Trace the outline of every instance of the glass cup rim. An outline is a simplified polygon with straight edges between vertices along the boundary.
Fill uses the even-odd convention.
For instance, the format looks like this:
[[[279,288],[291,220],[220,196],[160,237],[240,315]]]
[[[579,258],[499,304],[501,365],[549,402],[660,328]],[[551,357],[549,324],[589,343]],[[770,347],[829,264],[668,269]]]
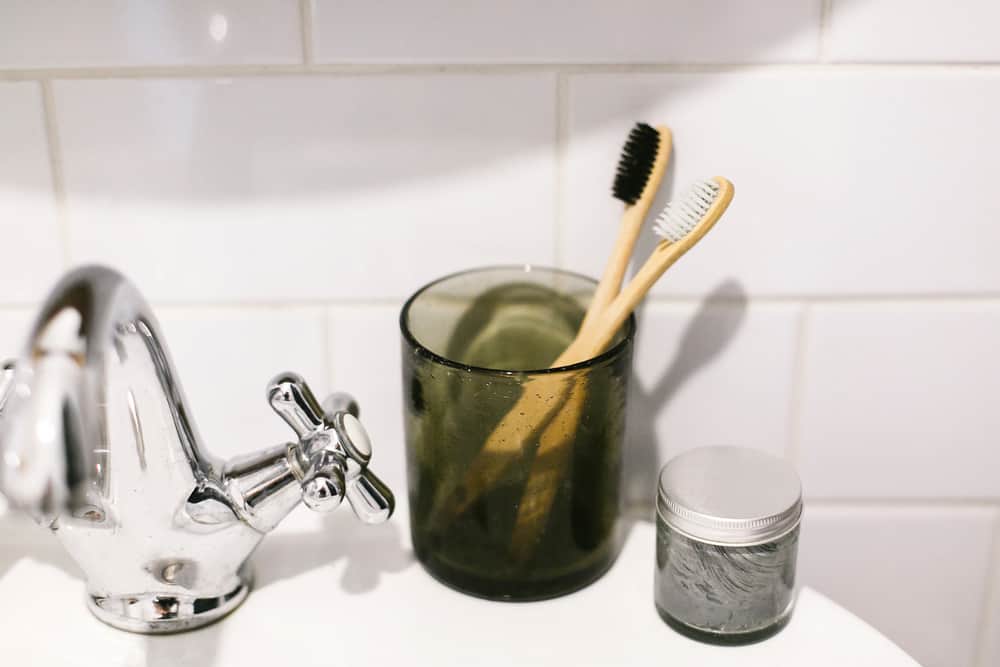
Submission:
[[[437,278],[425,284],[408,297],[401,310],[399,318],[399,324],[404,339],[414,350],[438,364],[467,372],[508,376],[543,375],[579,371],[597,366],[618,356],[633,342],[636,330],[635,313],[630,314],[624,325],[625,333],[619,341],[600,354],[573,364],[539,369],[501,369],[464,364],[432,351],[420,342],[409,328],[407,321],[410,308],[421,295],[429,289],[443,282],[467,275],[479,273],[510,270],[526,273],[534,271],[565,275],[578,278],[597,286],[598,281],[584,274],[559,268],[527,263],[526,264],[492,265],[456,271]]]

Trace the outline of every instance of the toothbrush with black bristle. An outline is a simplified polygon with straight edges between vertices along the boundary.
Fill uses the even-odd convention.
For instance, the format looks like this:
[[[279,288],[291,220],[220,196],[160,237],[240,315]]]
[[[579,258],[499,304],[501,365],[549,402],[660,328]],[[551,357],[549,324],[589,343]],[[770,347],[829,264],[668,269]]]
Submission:
[[[654,127],[639,121],[631,130],[623,147],[612,186],[613,196],[625,204],[618,235],[603,275],[595,291],[574,342],[553,362],[552,367],[567,365],[583,359],[573,357],[578,341],[586,339],[600,320],[601,315],[618,293],[643,224],[654,201],[667,166],[672,146],[672,134],[667,126]],[[544,424],[563,402],[559,400],[547,405],[541,415],[534,409],[507,416],[488,438],[479,454],[470,464],[462,482],[455,488],[444,483],[436,494],[431,513],[433,525],[442,526],[461,513],[484,492],[490,489],[512,460],[518,455],[522,443],[540,424]],[[562,393],[561,380],[557,375],[550,393],[556,397]]]
[[[613,248],[606,267],[581,325],[581,332],[594,325],[600,314],[618,294],[632,254],[646,217],[654,201],[668,163],[672,145],[672,134],[666,126],[653,127],[640,121],[631,130],[623,147],[612,187],[613,196],[625,204],[618,237]]]

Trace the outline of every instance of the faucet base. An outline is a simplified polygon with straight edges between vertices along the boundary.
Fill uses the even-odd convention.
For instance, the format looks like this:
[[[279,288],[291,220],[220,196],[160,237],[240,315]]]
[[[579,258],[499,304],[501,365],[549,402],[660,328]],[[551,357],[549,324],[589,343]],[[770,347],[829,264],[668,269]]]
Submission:
[[[246,599],[252,584],[252,576],[248,565],[244,564],[237,574],[240,584],[231,591],[217,597],[201,598],[171,594],[148,593],[139,595],[103,596],[88,595],[88,608],[101,621],[118,629],[144,634],[167,634],[188,631],[213,623],[235,610]]]

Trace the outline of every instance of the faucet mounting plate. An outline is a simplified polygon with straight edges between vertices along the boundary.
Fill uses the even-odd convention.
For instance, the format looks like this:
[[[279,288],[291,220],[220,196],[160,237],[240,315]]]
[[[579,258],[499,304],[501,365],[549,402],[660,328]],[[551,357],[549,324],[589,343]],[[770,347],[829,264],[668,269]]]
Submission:
[[[231,591],[218,597],[202,598],[181,595],[175,596],[153,593],[146,593],[134,595],[116,595],[104,597],[88,594],[87,598],[89,610],[101,621],[121,630],[146,634],[169,634],[191,630],[213,623],[235,610],[246,598],[252,586],[252,574],[248,565],[244,564],[238,572],[238,585]]]

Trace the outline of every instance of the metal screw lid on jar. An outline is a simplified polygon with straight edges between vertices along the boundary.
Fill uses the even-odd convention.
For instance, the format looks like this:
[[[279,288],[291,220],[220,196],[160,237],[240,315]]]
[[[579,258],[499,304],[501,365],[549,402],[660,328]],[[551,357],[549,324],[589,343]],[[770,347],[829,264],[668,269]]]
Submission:
[[[750,546],[773,541],[793,530],[799,523],[802,511],[801,483],[793,467],[781,459],[757,450],[737,447],[704,447],[680,454],[667,463],[660,473],[657,503],[657,516],[672,529],[700,542],[728,546]]]

